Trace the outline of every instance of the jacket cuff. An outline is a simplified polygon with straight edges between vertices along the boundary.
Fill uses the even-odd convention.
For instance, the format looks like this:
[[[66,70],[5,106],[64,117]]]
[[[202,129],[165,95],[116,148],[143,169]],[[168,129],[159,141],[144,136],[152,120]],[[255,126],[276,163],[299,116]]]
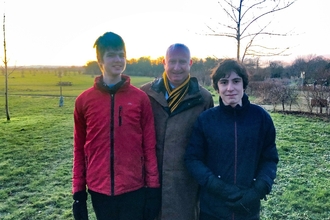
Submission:
[[[73,200],[78,201],[76,200],[81,201],[86,201],[87,199],[87,192],[85,191],[80,191],[73,194]]]

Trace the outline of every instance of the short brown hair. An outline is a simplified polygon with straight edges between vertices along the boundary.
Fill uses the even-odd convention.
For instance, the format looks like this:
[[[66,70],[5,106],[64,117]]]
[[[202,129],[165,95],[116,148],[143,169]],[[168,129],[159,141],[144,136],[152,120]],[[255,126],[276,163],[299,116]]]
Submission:
[[[121,36],[112,32],[106,32],[96,40],[94,44],[94,48],[96,48],[96,53],[98,62],[99,61],[103,61],[103,57],[106,51],[110,49],[117,50],[123,50],[124,52],[125,58],[126,56],[126,49],[125,44]]]

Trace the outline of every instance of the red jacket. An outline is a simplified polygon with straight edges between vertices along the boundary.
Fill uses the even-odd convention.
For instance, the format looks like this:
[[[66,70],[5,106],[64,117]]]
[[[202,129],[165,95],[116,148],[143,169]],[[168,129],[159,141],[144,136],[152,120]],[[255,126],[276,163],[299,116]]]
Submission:
[[[159,187],[159,181],[155,149],[156,141],[153,114],[148,96],[142,91],[130,84],[130,77],[122,75],[122,85],[115,85],[120,88],[109,89],[103,82],[102,76],[96,78],[93,87],[85,91],[77,97],[75,104],[74,115],[74,147],[73,170],[73,193],[84,190],[86,190],[86,186],[93,191],[111,196],[118,195],[136,190],[144,186],[156,188]]]

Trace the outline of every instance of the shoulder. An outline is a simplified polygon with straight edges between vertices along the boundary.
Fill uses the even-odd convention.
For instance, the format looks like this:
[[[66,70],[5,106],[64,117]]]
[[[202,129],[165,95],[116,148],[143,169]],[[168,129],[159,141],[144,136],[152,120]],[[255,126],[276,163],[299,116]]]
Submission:
[[[146,91],[150,89],[152,84],[152,82],[149,82],[144,84],[139,88],[143,91]]]
[[[214,107],[214,102],[213,97],[210,91],[205,88],[204,87],[200,85],[199,89],[200,91],[200,93],[203,98],[206,108],[210,108]]]
[[[95,88],[93,87],[91,87],[87,89],[80,93],[77,97],[77,99],[84,99],[84,98],[89,96],[89,95],[95,91]]]
[[[262,107],[256,104],[250,103],[250,109],[254,112],[261,114],[269,115],[269,112]]]
[[[191,77],[190,81],[190,85],[194,88],[199,90],[199,91],[203,97],[207,97],[212,98],[212,96],[209,90],[208,90],[199,83],[196,77]]]
[[[135,98],[139,97],[142,98],[148,98],[148,97],[145,91],[132,85],[130,85],[129,88],[130,93],[129,95]]]
[[[250,106],[250,110],[253,115],[258,115],[263,119],[265,123],[269,122],[273,123],[272,117],[271,116],[269,112],[262,107],[258,105],[254,104],[251,103]]]
[[[200,91],[203,96],[207,97],[211,97],[212,99],[212,95],[211,92],[201,85],[199,85]]]
[[[88,103],[92,100],[98,100],[100,96],[100,94],[98,90],[93,87],[89,87],[91,88],[87,89],[78,95],[75,100],[75,107],[78,108],[82,107],[86,105],[86,103]]]
[[[140,87],[140,89],[146,92],[147,93],[152,90],[157,91],[155,92],[159,92],[163,89],[164,85],[163,80],[162,78],[155,78],[154,80],[145,84]]]
[[[200,114],[199,117],[199,118],[203,119],[204,118],[214,117],[215,114],[216,116],[218,112],[219,114],[220,108],[220,106],[217,106],[207,109]]]

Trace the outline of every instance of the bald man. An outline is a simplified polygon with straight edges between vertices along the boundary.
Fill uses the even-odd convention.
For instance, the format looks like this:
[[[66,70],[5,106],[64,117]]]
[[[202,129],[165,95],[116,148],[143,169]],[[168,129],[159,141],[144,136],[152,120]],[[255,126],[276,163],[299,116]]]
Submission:
[[[161,78],[158,78],[153,81],[142,86],[141,89],[147,93],[151,102],[155,120],[157,143],[156,151],[161,184],[161,198],[156,205],[161,207],[156,219],[159,220],[193,220],[198,219],[198,208],[197,204],[198,184],[189,174],[184,165],[184,154],[191,132],[194,123],[198,115],[205,110],[214,106],[213,100],[210,92],[201,86],[198,82],[196,78],[190,75],[190,69],[193,63],[191,57],[189,48],[183,44],[176,43],[172,45],[167,49],[165,57],[163,61],[164,71]],[[148,203],[145,208],[148,209]],[[152,220],[156,218],[149,218]]]

